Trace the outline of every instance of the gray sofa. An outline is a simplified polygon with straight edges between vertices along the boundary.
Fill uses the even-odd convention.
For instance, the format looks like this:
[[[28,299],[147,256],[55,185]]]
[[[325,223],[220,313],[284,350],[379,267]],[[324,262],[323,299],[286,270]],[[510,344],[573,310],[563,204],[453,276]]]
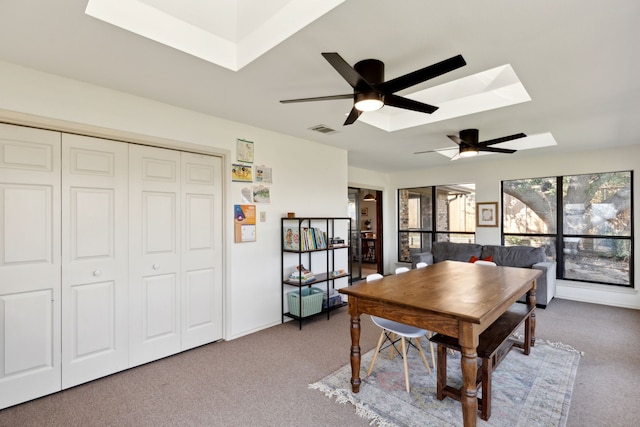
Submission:
[[[526,246],[510,246],[486,245],[463,243],[441,242],[433,242],[431,252],[416,253],[412,255],[412,265],[414,269],[418,262],[424,262],[431,264],[447,260],[469,262],[472,257],[479,259],[489,258],[499,266],[506,266],[538,269],[544,273],[537,279],[537,288],[536,297],[538,306],[544,308],[555,295],[556,283],[556,262],[548,259],[543,247],[538,248]],[[524,301],[524,297],[520,300]]]

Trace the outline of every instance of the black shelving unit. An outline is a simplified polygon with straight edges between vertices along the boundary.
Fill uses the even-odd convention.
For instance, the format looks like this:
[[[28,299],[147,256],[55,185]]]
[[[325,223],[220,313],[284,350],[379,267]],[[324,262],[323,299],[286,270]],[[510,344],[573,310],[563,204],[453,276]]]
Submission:
[[[345,278],[345,282],[348,286],[352,280],[350,268],[351,250],[350,238],[351,234],[351,217],[296,217],[296,218],[281,218],[281,266],[282,288],[282,323],[287,317],[297,320],[301,330],[303,320],[325,314],[328,320],[332,311],[348,304],[344,302],[334,305],[330,305],[331,290],[335,289],[336,281]],[[327,304],[317,313],[309,314],[303,313],[303,290],[312,287],[322,289],[327,294]],[[302,279],[289,279],[290,275],[298,265],[303,265],[312,272],[315,277],[313,281],[305,283]],[[285,311],[285,300],[288,292],[298,291],[298,309],[296,313]],[[342,238],[343,243],[332,243],[332,239]],[[337,265],[345,265],[340,273]]]

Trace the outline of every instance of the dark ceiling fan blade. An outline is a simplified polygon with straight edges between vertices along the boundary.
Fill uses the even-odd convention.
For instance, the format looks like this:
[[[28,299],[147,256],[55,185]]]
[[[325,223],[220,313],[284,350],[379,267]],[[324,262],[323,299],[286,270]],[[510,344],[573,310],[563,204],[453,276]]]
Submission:
[[[309,102],[313,101],[334,100],[349,99],[353,99],[354,95],[352,94],[344,94],[342,95],[337,95],[317,97],[305,98],[296,99],[280,100],[280,103],[288,103]]]
[[[322,53],[322,55],[344,79],[355,89],[356,87],[361,88],[366,87],[372,89],[370,84],[351,66],[337,53],[333,52],[328,53]]]
[[[353,123],[357,120],[361,113],[362,112],[358,110],[354,107],[353,107],[349,115],[345,121],[343,125],[349,125]]]
[[[454,142],[459,145],[460,145],[466,142],[462,141],[457,135],[447,135],[447,137],[451,139]]]
[[[339,95],[305,98],[281,100],[280,103],[290,103],[345,99],[354,98],[354,102],[359,100],[375,98],[382,101],[384,105],[430,114],[436,111],[439,107],[396,95],[394,92],[435,77],[465,65],[465,60],[459,55],[389,81],[384,83],[384,63],[376,59],[366,59],[358,62],[353,66],[349,65],[337,52],[325,52],[321,54],[329,63],[351,86],[354,90],[354,94]],[[362,113],[354,106],[343,125],[348,125],[354,123]]]
[[[496,144],[513,140],[526,137],[527,135],[523,133],[517,133],[519,134],[515,134],[490,140],[486,141],[479,142],[478,146],[482,146],[486,147],[487,146]]]
[[[511,154],[516,152],[518,150],[488,147],[484,147],[480,146],[482,147],[478,147],[478,151],[487,152],[500,153]]]
[[[384,98],[384,104],[390,106],[431,114],[439,108],[428,104],[402,97],[392,94],[386,94]]]
[[[375,86],[377,89],[386,94],[393,93],[423,82],[449,72],[466,65],[466,62],[461,55],[458,55],[453,57],[399,77],[395,78]]]

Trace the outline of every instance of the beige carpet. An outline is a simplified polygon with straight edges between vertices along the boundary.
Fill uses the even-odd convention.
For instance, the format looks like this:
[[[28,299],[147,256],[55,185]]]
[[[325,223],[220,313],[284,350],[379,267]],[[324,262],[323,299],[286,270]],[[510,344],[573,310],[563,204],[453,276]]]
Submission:
[[[339,404],[308,386],[348,363],[350,344],[350,319],[345,307],[335,312],[330,319],[318,318],[304,323],[302,331],[295,322],[276,326],[230,341],[211,344],[0,411],[0,427],[102,426],[147,427],[181,426],[332,427],[370,427],[370,421],[356,415],[353,405]],[[640,423],[640,333],[640,311],[558,299],[554,299],[546,310],[537,310],[537,334],[549,340],[564,343],[586,352],[580,360],[566,427],[605,426],[637,427]],[[360,342],[363,353],[373,348],[379,336],[379,329],[364,315]]]

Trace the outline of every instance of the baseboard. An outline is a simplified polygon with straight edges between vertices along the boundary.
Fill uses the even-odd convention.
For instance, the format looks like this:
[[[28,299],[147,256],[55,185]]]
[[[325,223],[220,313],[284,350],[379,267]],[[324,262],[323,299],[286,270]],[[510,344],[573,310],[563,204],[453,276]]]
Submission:
[[[536,308],[546,309],[547,305],[548,304],[536,304]],[[522,304],[526,304],[526,302],[524,301],[520,301],[518,300],[517,302]]]

